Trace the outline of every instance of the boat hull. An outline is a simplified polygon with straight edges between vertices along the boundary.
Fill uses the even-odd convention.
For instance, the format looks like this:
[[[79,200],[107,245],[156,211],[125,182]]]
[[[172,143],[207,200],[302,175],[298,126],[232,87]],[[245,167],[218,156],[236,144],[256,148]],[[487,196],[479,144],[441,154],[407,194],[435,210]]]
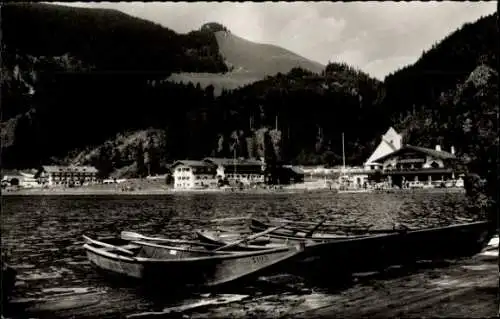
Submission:
[[[302,247],[286,247],[248,252],[235,252],[213,255],[208,252],[199,256],[194,256],[189,252],[190,257],[185,257],[183,251],[163,247],[159,245],[144,243],[141,254],[149,257],[130,257],[102,250],[87,244],[84,246],[87,252],[87,256],[92,265],[106,272],[140,280],[149,285],[159,285],[172,287],[217,286],[254,276],[273,269],[299,253]]]

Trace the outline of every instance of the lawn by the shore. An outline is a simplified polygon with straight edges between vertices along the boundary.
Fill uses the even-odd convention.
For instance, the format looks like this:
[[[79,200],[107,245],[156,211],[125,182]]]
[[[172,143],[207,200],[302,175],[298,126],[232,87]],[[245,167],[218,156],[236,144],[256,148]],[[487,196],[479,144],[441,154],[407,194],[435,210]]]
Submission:
[[[135,179],[117,184],[102,184],[77,187],[71,187],[29,188],[30,189],[3,190],[1,195],[24,195],[28,196],[37,195],[45,195],[49,196],[54,195],[153,195],[179,193],[205,193],[224,192],[228,193],[237,192],[264,193],[287,192],[291,192],[315,190],[321,190],[325,189],[324,183],[313,182],[309,182],[284,186],[277,189],[247,189],[243,190],[235,189],[219,189],[179,190],[174,190],[172,186],[167,184],[162,180]]]

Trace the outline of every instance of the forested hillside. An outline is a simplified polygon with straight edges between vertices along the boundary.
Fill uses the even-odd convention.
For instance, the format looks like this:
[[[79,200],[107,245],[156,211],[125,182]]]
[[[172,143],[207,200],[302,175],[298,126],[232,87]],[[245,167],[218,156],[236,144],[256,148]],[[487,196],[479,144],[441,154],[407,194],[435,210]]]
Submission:
[[[498,64],[499,40],[499,35],[497,18],[499,14],[494,14],[481,18],[473,23],[467,23],[424,52],[417,62],[394,72],[385,78],[384,83],[387,93],[385,104],[394,115],[395,122],[398,115],[413,111],[413,108],[420,109],[430,107],[439,103],[439,98],[443,93],[456,88],[463,83],[472,71],[480,64],[490,65],[495,69]]]
[[[385,103],[391,111],[393,124],[403,132],[406,143],[429,147],[439,144],[448,149],[454,145],[458,157],[462,160],[459,165],[466,169],[466,186],[471,213],[487,216],[492,223],[493,228],[498,228],[498,188],[500,175],[498,154],[499,148],[499,96],[498,79],[499,45],[498,14],[496,13],[471,24],[466,24],[458,30],[447,37],[427,52],[414,64],[396,72],[385,80],[387,95]]]
[[[106,85],[111,86],[123,75],[130,77],[137,76],[138,80],[164,79],[173,72],[226,72],[227,68],[219,51],[216,38],[213,32],[200,30],[181,35],[148,21],[132,17],[115,10],[74,8],[70,7],[31,3],[3,4],[1,13],[2,39],[2,69],[7,76],[3,79],[2,97],[8,100],[3,107],[3,121],[47,102],[37,96],[43,93],[44,85],[51,83],[55,77],[85,73],[93,73],[102,78]],[[91,79],[84,74],[82,78]]]

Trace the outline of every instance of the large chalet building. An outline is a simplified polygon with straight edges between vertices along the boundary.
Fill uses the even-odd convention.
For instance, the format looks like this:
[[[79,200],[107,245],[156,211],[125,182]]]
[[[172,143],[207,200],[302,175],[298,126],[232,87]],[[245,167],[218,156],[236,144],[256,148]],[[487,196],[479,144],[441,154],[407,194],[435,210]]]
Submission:
[[[260,183],[264,181],[263,164],[261,161],[246,159],[239,159],[217,158],[210,157],[202,160],[183,160],[175,162],[171,167],[172,173],[174,180],[174,189],[193,189],[214,188],[218,186],[220,182],[225,180],[231,183],[237,181],[245,184]]]
[[[364,164],[364,171],[368,173],[370,177],[379,176],[391,185],[402,187],[406,186],[410,182],[420,182],[424,184],[433,184],[437,182],[443,182],[455,179],[454,163],[458,160],[455,155],[454,149],[452,146],[449,152],[442,149],[440,145],[436,145],[434,149],[410,145],[404,145],[402,141],[402,135],[391,127],[382,137],[380,143],[372,154]]]
[[[92,166],[42,166],[34,176],[41,185],[54,186],[78,186],[98,183],[99,181],[97,176],[98,170]]]
[[[433,149],[408,145],[406,145],[401,148],[376,160],[382,164],[381,174],[390,184],[402,187],[408,182],[418,181],[428,185],[440,181],[442,182],[455,179],[454,164],[457,160],[452,147],[450,152],[443,151],[439,145]]]
[[[182,160],[180,161],[176,161],[171,167],[172,174],[174,179],[174,189],[195,189],[212,188],[217,186],[217,178],[216,180],[217,169],[215,165],[203,161],[193,160]]]

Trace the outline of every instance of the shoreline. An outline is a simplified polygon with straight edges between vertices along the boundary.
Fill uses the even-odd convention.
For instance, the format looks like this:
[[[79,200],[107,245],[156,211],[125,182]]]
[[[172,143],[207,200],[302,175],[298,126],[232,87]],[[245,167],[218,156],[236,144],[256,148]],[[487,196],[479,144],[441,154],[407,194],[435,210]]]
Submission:
[[[297,193],[320,192],[329,192],[334,193],[336,192],[326,189],[282,189],[278,190],[270,189],[261,189],[241,190],[237,189],[233,190],[217,189],[204,189],[182,190],[175,190],[171,188],[161,188],[147,189],[128,191],[124,191],[117,189],[86,189],[80,188],[78,189],[72,188],[66,189],[27,189],[7,192],[3,191],[1,196],[74,196],[78,195],[99,196],[111,195],[115,196],[152,195],[167,195],[200,194],[211,194],[215,193],[224,194],[290,194]]]
[[[15,190],[2,189],[2,196],[73,196],[77,195],[84,196],[110,196],[108,195],[119,196],[149,195],[202,194],[211,194],[215,193],[226,194],[257,194],[261,195],[292,194],[319,193],[344,194],[335,188],[331,188],[318,181],[287,185],[283,185],[279,188],[260,188],[240,189],[236,188],[192,189],[175,189],[164,184],[138,180],[132,182],[133,190],[123,190],[123,187],[131,183],[121,184],[93,185],[80,187],[68,188],[59,187],[45,188],[23,188]],[[360,194],[376,194],[410,192],[453,193],[464,193],[466,189],[460,188],[433,188],[431,189],[397,189],[362,191],[349,191],[344,193],[353,195]]]

